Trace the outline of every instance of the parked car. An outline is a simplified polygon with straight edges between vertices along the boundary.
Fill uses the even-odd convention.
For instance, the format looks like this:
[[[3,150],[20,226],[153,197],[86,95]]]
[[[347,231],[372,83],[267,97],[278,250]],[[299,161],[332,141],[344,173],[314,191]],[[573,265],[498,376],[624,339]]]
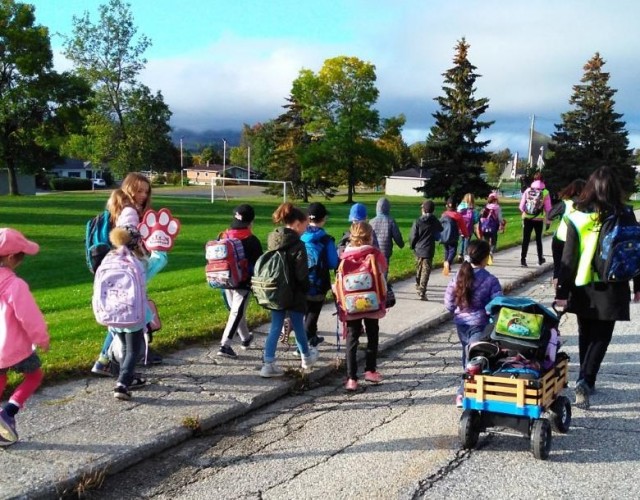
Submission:
[[[105,180],[100,178],[95,178],[97,179],[93,179],[93,186],[96,188],[106,187],[106,182]]]

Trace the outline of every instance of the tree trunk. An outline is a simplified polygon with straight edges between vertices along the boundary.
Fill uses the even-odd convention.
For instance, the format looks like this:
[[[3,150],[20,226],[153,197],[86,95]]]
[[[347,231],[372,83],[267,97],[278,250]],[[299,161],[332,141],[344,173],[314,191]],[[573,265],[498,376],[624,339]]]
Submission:
[[[354,168],[350,161],[350,163],[348,167],[348,188],[347,203],[353,203],[353,195],[355,191],[355,190]]]
[[[17,173],[15,169],[14,163],[12,159],[7,158],[6,161],[7,163],[8,179],[9,195],[20,195],[19,191],[17,179]]]

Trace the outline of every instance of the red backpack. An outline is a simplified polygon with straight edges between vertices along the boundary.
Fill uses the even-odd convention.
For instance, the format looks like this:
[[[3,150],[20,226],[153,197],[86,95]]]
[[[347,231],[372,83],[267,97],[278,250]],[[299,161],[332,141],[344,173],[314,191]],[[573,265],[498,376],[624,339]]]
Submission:
[[[343,322],[356,319],[367,318],[382,318],[386,313],[386,306],[387,288],[384,276],[378,267],[374,251],[365,255],[355,255],[350,252],[344,253],[335,276],[336,280],[334,289],[338,308],[339,319]]]
[[[207,262],[205,270],[206,278],[210,287],[218,289],[235,289],[249,278],[249,270],[248,261],[245,255],[244,248],[240,239],[227,237],[226,233],[221,233],[216,240],[207,242],[205,249],[205,254]]]

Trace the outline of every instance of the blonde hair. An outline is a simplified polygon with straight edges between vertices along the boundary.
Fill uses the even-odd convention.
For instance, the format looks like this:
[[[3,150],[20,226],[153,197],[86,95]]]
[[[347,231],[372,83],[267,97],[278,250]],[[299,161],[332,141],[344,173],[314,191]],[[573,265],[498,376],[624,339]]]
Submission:
[[[111,195],[107,203],[107,210],[109,210],[112,222],[115,222],[125,207],[130,207],[135,208],[140,217],[151,207],[151,184],[148,178],[142,174],[135,172],[131,172],[126,176],[122,182],[121,187],[112,191]],[[148,195],[143,206],[136,205],[135,196],[142,183],[148,187]]]
[[[371,226],[368,222],[362,221],[353,222],[350,229],[350,238],[349,242],[350,246],[358,247],[364,245],[370,245],[372,242],[372,238],[373,230]]]
[[[475,198],[473,194],[472,193],[468,193],[466,194],[465,194],[462,200],[462,201],[466,203],[468,207],[473,207],[475,204]]]

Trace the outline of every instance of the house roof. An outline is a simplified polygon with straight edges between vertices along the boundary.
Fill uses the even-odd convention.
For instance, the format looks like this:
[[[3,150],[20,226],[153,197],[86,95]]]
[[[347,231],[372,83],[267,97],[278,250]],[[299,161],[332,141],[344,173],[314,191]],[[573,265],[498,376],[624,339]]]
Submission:
[[[93,170],[93,164],[89,161],[79,159],[75,159],[67,158],[64,162],[53,167],[53,170]]]
[[[218,172],[219,173],[223,172],[223,170],[239,170],[246,171],[248,170],[240,166],[230,165],[225,166],[217,164],[211,165],[203,165],[193,166],[185,169],[185,170],[198,171]]]
[[[413,167],[403,170],[397,171],[388,176],[390,178],[396,178],[419,179],[428,179],[430,176],[430,171],[426,169],[421,169],[417,167]]]

